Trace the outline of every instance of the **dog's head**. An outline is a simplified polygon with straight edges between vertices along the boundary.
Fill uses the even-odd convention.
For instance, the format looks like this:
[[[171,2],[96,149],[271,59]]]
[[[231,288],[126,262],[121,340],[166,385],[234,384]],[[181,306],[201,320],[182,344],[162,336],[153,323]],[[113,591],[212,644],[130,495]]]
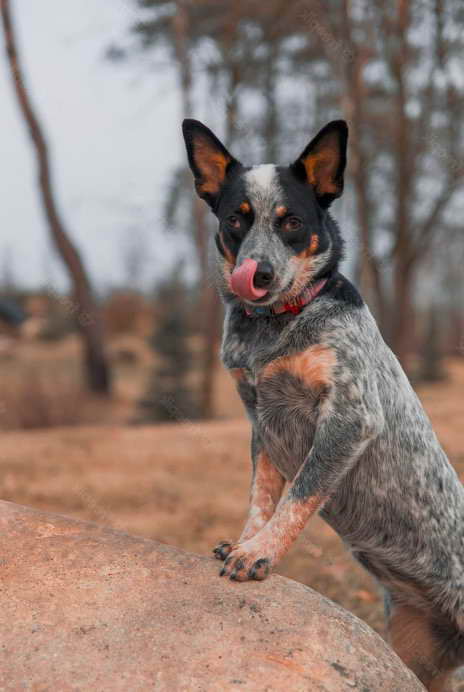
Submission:
[[[338,229],[327,210],[332,201],[342,194],[348,132],[345,121],[333,121],[324,127],[291,166],[283,167],[267,164],[246,168],[231,155],[213,133],[199,121],[188,119],[182,124],[190,166],[194,176],[197,193],[209,204],[219,222],[216,244],[221,257],[225,288],[251,305],[271,305],[278,301],[290,301],[296,298],[304,288],[317,279],[330,276],[341,258],[342,242]]]

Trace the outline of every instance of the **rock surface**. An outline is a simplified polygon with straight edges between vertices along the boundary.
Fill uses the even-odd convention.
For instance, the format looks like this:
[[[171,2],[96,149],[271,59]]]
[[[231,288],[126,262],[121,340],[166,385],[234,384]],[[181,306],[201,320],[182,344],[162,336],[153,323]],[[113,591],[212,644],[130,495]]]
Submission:
[[[75,690],[153,690],[157,692],[245,690],[254,691],[305,691],[412,692],[424,688],[384,643],[367,625],[305,586],[275,575],[261,583],[237,583],[218,578],[218,561],[190,554],[156,542],[0,501],[0,690],[68,691]]]

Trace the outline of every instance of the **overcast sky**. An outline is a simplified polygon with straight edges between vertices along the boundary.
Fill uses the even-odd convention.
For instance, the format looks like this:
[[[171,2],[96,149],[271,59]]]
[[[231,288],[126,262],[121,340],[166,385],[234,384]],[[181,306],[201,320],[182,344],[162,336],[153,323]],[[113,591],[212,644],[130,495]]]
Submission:
[[[141,64],[112,64],[103,59],[108,44],[123,36],[132,19],[130,1],[60,0],[15,0],[12,5],[27,82],[51,146],[55,185],[64,218],[73,238],[83,253],[93,277],[101,286],[117,282],[123,275],[123,251],[125,240],[138,227],[145,230],[152,265],[145,267],[146,280],[157,273],[160,265],[173,260],[176,244],[163,235],[160,242],[153,242],[162,229],[158,219],[160,203],[171,171],[181,160],[183,153],[179,130],[180,108],[174,75],[168,64],[164,70],[149,70]],[[37,188],[34,153],[15,101],[1,39],[0,72],[0,162],[3,181],[0,208],[0,258],[10,257],[18,281],[31,285],[48,280],[62,288],[65,282],[58,261],[50,261],[51,254]]]
[[[180,239],[164,229],[160,214],[172,173],[185,157],[180,129],[181,113],[175,74],[167,59],[141,58],[115,64],[105,60],[105,51],[113,43],[123,42],[134,19],[133,0],[11,0],[25,77],[50,145],[55,186],[62,215],[72,238],[82,252],[94,282],[100,289],[116,285],[125,276],[124,251],[133,237],[144,236],[147,259],[141,280],[147,287],[179,258]],[[0,273],[6,263],[11,266],[18,283],[30,286],[46,283],[61,290],[67,285],[66,275],[51,249],[36,182],[36,163],[33,149],[15,100],[4,52],[3,39],[0,35],[0,163],[3,183],[0,201]],[[194,116],[203,120],[221,135],[222,111],[209,95],[198,94]],[[335,207],[335,215],[341,220],[346,236],[349,231],[350,206],[346,196]]]

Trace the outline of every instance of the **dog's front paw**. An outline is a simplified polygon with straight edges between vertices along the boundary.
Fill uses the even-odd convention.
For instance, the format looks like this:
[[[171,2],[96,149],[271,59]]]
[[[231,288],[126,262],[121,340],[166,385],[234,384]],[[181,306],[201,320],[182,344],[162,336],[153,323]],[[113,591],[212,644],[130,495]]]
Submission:
[[[270,556],[266,556],[263,552],[255,549],[248,544],[252,542],[245,542],[235,546],[226,559],[223,567],[220,572],[220,576],[228,576],[232,580],[240,581],[255,580],[263,580],[269,575],[272,565],[272,560]]]
[[[214,555],[216,559],[224,561],[228,556],[231,552],[233,548],[233,544],[228,541],[221,541],[213,550]]]

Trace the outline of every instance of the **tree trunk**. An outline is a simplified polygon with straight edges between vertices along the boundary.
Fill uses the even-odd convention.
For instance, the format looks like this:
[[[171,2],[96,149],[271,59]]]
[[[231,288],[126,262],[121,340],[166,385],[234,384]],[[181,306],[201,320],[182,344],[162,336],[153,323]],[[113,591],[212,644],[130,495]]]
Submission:
[[[394,300],[392,314],[392,331],[391,346],[404,368],[411,332],[411,324],[414,314],[412,295],[415,258],[412,249],[410,207],[413,197],[412,179],[416,165],[413,152],[410,145],[410,124],[407,112],[406,73],[409,63],[408,31],[410,23],[410,0],[397,0],[396,37],[397,49],[392,56],[390,67],[397,84],[395,110],[395,149],[394,153],[395,167],[395,191],[396,207],[394,225],[395,245],[393,254],[394,268]]]
[[[202,360],[204,377],[202,379],[200,393],[200,398],[202,417],[211,419],[214,415],[214,387],[217,362],[217,357],[220,321],[222,313],[221,305],[215,286],[209,285],[204,297],[205,317],[204,332],[205,346]]]
[[[341,110],[350,127],[350,169],[354,183],[354,193],[360,245],[358,264],[358,273],[361,292],[373,308],[380,327],[384,334],[387,321],[388,306],[379,264],[374,254],[371,204],[368,180],[370,162],[363,144],[363,132],[368,126],[368,115],[366,111],[366,89],[363,79],[363,69],[370,56],[370,47],[366,45],[359,46],[354,37],[352,27],[352,3],[348,0],[343,0],[342,7],[340,36],[334,35],[331,28],[329,8],[322,1],[316,2],[313,11],[317,19],[317,23],[324,38],[321,42],[322,47],[340,84],[340,94],[339,101]],[[349,52],[343,60],[332,47],[338,44],[340,39]]]
[[[201,327],[203,346],[200,360],[201,366],[201,374],[199,404],[202,418],[211,418],[214,414],[213,406],[214,386],[216,367],[216,360],[219,337],[219,325],[221,312],[219,298],[215,287],[210,279],[208,250],[209,246],[209,236],[206,218],[206,207],[203,201],[197,198],[194,201],[195,236],[200,268],[200,291]]]
[[[412,264],[402,261],[402,258],[397,258],[394,268],[393,306],[392,313],[391,334],[390,345],[395,354],[405,369],[407,371],[407,356],[410,349],[410,336],[412,332],[411,325],[414,315],[414,309],[412,296],[413,288],[413,269]]]
[[[345,107],[345,114],[351,125],[351,150],[352,154],[351,165],[351,170],[354,182],[354,190],[356,202],[356,210],[359,227],[359,234],[361,245],[359,252],[359,280],[361,292],[367,298],[368,302],[372,301],[375,314],[382,332],[386,331],[387,317],[387,303],[381,275],[372,244],[373,238],[370,209],[370,202],[368,188],[368,167],[361,142],[362,130],[364,123],[364,117],[362,105],[362,97],[358,99],[350,117],[350,109]]]
[[[278,159],[278,112],[276,86],[277,86],[277,70],[278,44],[275,39],[270,45],[264,80],[264,91],[265,105],[263,134],[266,148],[265,162],[276,163]]]
[[[77,326],[81,335],[84,349],[84,361],[89,389],[101,394],[108,394],[110,389],[110,374],[103,346],[101,319],[82,260],[77,250],[71,242],[59,214],[55,200],[51,175],[48,147],[43,131],[33,108],[25,83],[19,60],[10,10],[9,0],[1,0],[1,14],[8,62],[19,106],[29,130],[36,152],[38,167],[40,193],[52,240],[71,277],[74,298],[76,302]]]
[[[445,372],[443,368],[443,347],[442,332],[440,314],[440,307],[432,304],[426,316],[426,324],[425,333],[422,346],[422,360],[420,372],[420,379],[425,382],[435,382],[445,379]]]
[[[216,291],[209,278],[208,254],[209,242],[205,202],[195,197],[192,203],[192,207],[194,226],[194,237],[200,272],[200,290],[201,330],[203,345],[200,361],[201,377],[199,391],[199,405],[202,418],[209,418],[213,416],[213,402],[214,386],[218,340],[218,327],[219,301]],[[192,117],[192,101],[191,97],[192,83],[192,73],[191,64],[187,41],[190,20],[188,4],[183,0],[179,0],[176,4],[176,13],[173,19],[173,29],[176,58],[178,67],[183,113],[184,118]]]

